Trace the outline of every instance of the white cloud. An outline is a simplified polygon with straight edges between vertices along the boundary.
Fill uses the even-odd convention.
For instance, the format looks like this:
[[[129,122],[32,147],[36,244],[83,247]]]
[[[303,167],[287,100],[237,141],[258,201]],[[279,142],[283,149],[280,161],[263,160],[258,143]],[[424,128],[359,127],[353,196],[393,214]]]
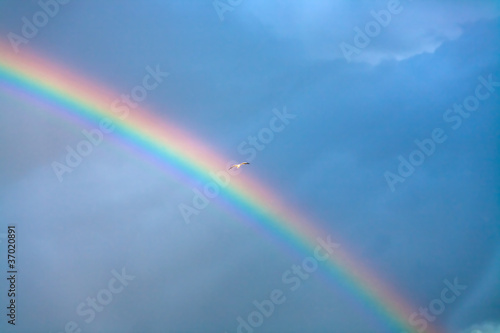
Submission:
[[[382,28],[359,53],[353,57],[351,61],[376,64],[385,59],[403,60],[422,53],[433,53],[446,41],[457,39],[463,34],[463,25],[483,19],[488,20],[500,16],[500,6],[498,2],[490,0],[478,1],[452,1],[400,0],[400,13],[391,15],[388,25]],[[287,39],[297,39],[302,43],[305,54],[313,59],[330,60],[345,58],[339,45],[343,42],[354,45],[355,27],[364,30],[367,23],[374,20],[370,13],[388,9],[389,0],[352,3],[348,0],[328,1],[311,1],[303,0],[270,2],[265,0],[247,2],[245,8],[258,18],[262,24],[273,32],[277,37]]]
[[[500,324],[498,323],[483,323],[481,324],[475,324],[460,333],[500,333]]]

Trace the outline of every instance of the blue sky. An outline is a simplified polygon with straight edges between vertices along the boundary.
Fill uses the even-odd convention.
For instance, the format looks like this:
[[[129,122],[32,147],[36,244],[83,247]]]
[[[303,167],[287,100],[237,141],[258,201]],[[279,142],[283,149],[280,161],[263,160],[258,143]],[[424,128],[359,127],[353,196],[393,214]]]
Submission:
[[[232,161],[248,158],[238,147],[269,126],[275,110],[285,110],[295,116],[253,159],[245,171],[271,188],[284,202],[311,217],[344,248],[348,249],[360,265],[369,267],[413,306],[416,312],[440,299],[447,282],[456,280],[467,288],[433,320],[447,333],[500,332],[499,134],[500,76],[500,7],[498,1],[347,1],[266,0],[218,1],[73,1],[58,5],[57,11],[28,43],[17,44],[18,52],[41,55],[115,91],[109,102],[141,83],[148,65],[170,73],[139,105],[172,122]],[[255,308],[253,301],[268,299],[273,288],[286,289],[281,275],[305,258],[229,214],[220,205],[212,204],[186,224],[177,207],[192,200],[194,184],[166,173],[107,138],[61,183],[52,170],[52,162],[65,160],[67,146],[75,147],[82,139],[82,130],[92,130],[96,125],[57,118],[48,106],[25,100],[0,87],[0,151],[3,162],[0,166],[0,253],[6,253],[6,226],[15,223],[18,231],[19,279],[18,317],[15,330],[2,313],[1,330],[8,332],[63,332],[72,321],[84,332],[238,332],[238,317],[246,318]],[[253,332],[392,332],[385,321],[371,314],[358,299],[334,282],[326,282],[320,268],[268,316]],[[0,5],[0,39],[9,45],[13,33],[23,37],[23,16],[30,20],[50,2],[4,0]],[[92,315],[86,298],[113,298]],[[8,302],[6,281],[0,283],[2,308]],[[427,142],[428,154],[414,142]],[[344,47],[358,50],[346,57]]]

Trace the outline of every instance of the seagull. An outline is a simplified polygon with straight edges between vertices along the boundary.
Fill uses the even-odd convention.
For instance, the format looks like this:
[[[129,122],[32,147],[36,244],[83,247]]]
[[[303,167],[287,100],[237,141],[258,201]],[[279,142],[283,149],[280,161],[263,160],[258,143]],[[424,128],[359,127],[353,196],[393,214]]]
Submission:
[[[239,169],[242,165],[249,164],[251,163],[247,162],[243,162],[241,163],[232,165],[228,170],[232,170],[230,169],[235,168]]]

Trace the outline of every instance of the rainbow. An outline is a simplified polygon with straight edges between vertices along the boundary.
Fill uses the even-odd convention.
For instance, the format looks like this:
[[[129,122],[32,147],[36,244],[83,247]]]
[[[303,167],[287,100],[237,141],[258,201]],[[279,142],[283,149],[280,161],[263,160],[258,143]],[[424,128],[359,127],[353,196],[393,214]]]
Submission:
[[[110,110],[110,102],[119,95],[59,65],[55,65],[41,57],[23,54],[12,54],[8,45],[0,45],[0,87],[27,97],[42,101],[63,112],[63,116],[89,123],[95,127],[102,119],[108,118],[115,125],[114,136],[149,160],[189,182],[207,183],[213,180],[209,171],[218,171],[225,167],[228,161],[215,153],[214,149],[196,140],[191,133],[186,132],[143,109],[134,109],[126,117]],[[281,201],[277,195],[256,180],[241,175],[231,179],[231,184],[222,189],[217,199],[232,210],[250,220],[268,234],[305,255],[310,256],[317,244],[317,237],[323,238],[327,234],[315,226],[315,223]],[[322,271],[332,281],[346,290],[372,314],[378,316],[383,323],[396,330],[416,333],[415,327],[411,326],[408,319],[413,310],[400,296],[390,289],[378,278],[348,255],[343,243],[321,266]],[[430,327],[425,332],[438,332]]]

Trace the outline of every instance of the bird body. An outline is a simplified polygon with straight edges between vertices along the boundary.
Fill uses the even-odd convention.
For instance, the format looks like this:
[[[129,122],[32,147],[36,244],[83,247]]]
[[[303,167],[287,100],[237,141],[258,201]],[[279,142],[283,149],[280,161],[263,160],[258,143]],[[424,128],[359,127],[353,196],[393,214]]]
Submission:
[[[243,162],[241,163],[232,165],[228,170],[231,170],[233,168],[239,169],[242,165],[249,164],[251,163],[248,162]]]

